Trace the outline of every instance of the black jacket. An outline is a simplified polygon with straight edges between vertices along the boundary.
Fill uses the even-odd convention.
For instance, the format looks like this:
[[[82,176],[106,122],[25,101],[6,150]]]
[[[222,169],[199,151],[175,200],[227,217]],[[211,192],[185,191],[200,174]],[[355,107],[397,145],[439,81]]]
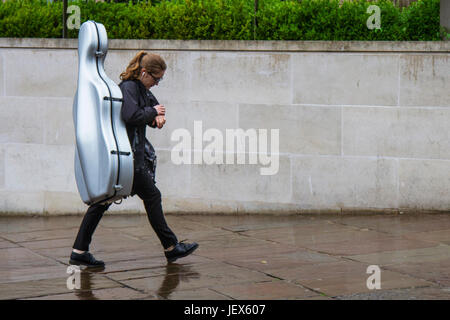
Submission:
[[[130,143],[133,149],[134,157],[134,168],[140,170],[144,165],[144,154],[146,137],[145,137],[147,125],[154,128],[157,126],[151,124],[157,115],[157,110],[153,107],[160,104],[151,92],[145,88],[141,81],[137,80],[127,80],[122,82],[118,85],[121,89],[123,97],[123,102],[121,112],[122,117],[125,123]],[[134,144],[135,134],[138,134]]]

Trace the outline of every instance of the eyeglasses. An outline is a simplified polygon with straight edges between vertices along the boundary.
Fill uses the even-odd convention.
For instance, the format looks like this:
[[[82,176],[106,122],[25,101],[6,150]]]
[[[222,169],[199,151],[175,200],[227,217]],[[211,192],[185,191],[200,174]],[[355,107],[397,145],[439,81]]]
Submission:
[[[154,74],[149,73],[150,75],[156,83],[157,84],[164,79],[163,78],[163,77],[158,78],[153,75]]]

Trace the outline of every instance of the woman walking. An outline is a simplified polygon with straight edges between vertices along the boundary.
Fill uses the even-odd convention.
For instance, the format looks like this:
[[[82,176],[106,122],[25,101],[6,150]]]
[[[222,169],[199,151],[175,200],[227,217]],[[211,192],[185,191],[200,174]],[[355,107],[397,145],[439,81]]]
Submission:
[[[160,105],[149,89],[157,84],[162,80],[167,67],[165,62],[159,55],[140,51],[130,62],[127,68],[120,76],[122,81],[119,85],[123,95],[123,102],[121,112],[122,117],[126,125],[128,135],[134,156],[134,175],[132,195],[137,194],[143,201],[150,224],[157,235],[164,249],[165,255],[168,262],[173,262],[179,258],[189,255],[198,247],[198,243],[190,243],[178,242],[177,238],[166,222],[162,209],[161,194],[154,181],[154,168],[147,155],[154,153],[152,145],[147,142],[148,149],[146,152],[146,126],[161,129],[165,123],[165,107]],[[74,244],[70,259],[70,264],[83,265],[90,267],[104,267],[104,261],[96,260],[89,250],[92,236],[102,216],[111,204],[96,204],[89,207],[83,219]]]

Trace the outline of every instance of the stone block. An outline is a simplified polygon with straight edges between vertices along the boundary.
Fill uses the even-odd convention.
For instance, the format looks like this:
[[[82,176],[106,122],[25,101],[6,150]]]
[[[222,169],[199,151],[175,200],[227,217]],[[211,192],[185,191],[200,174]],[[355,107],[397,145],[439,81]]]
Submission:
[[[305,208],[319,208],[330,209],[350,207],[363,208],[397,208],[397,168],[395,160],[383,159],[327,157],[309,157],[292,157],[292,190],[294,200]]]
[[[191,100],[212,101],[222,101],[246,103],[291,103],[291,79],[290,75],[291,65],[290,61],[292,57],[288,54],[272,53],[260,53],[256,54],[237,52],[227,52],[223,53],[207,52],[195,53],[191,53],[192,65]]]
[[[300,53],[293,56],[293,102],[301,104],[353,105],[374,105],[393,106],[398,104],[398,55],[377,54],[327,53]]]
[[[173,196],[180,197],[187,196],[189,193],[190,185],[191,165],[185,164],[177,165],[172,162],[171,157],[171,151],[156,150],[157,158],[156,181],[156,185],[164,196]]]
[[[44,194],[44,213],[51,215],[79,214],[84,214],[89,207],[83,203],[78,193],[72,192],[65,192],[45,191]]]
[[[361,108],[343,107],[343,155],[402,157],[436,159],[450,159],[450,145],[448,124],[450,120],[450,109],[442,108]]]
[[[6,146],[5,173],[5,188],[14,191],[49,191],[72,192],[77,192],[76,183],[74,173],[74,146],[55,146],[32,144],[10,144]]]
[[[399,105],[404,106],[443,106],[450,107],[450,59],[449,55],[441,54],[426,55],[422,54],[405,54],[400,56],[400,97]]]
[[[37,214],[42,215],[44,212],[44,192],[40,191],[26,191],[0,190],[0,214],[10,214],[14,215],[21,214]]]
[[[78,76],[78,56],[76,50],[42,50],[34,49],[30,50],[16,49],[8,49],[3,52],[3,57],[6,57],[4,67],[5,95],[10,96],[52,97],[69,97],[73,98],[76,92]]]
[[[5,76],[4,71],[4,61],[2,49],[0,49],[0,96],[2,96],[5,94],[4,91],[5,84],[4,79]]]
[[[164,212],[177,214],[181,213],[196,214],[209,214],[213,212],[217,214],[237,214],[237,202],[227,200],[215,199],[208,199],[204,197],[200,197],[196,198],[192,197],[179,197],[175,196],[171,197],[165,197],[163,193],[163,198],[162,203]]]
[[[268,130],[268,138],[271,129],[279,129],[279,148],[281,153],[306,154],[316,154],[341,155],[341,108],[333,107],[298,106],[294,105],[255,105],[241,104],[239,107],[239,127],[244,129],[259,128]]]
[[[200,164],[192,165],[191,172],[191,196],[203,198],[238,201],[250,201],[289,202],[291,198],[291,176],[290,159],[286,156],[279,156],[279,163],[278,172],[273,175],[261,175],[260,167],[266,167],[259,164],[251,164],[247,161],[243,164],[227,164],[225,161],[224,164]]]
[[[41,105],[44,111],[44,134],[45,144],[50,145],[66,145],[75,146],[75,129],[74,127],[72,110],[73,106],[73,98],[56,98],[51,99],[45,99]]]
[[[428,160],[419,160],[399,159],[399,206],[402,208],[439,210],[450,210],[450,202],[448,197],[450,190],[450,161]]]
[[[17,97],[0,97],[0,143],[43,143],[44,137],[44,122],[46,121],[40,99]]]
[[[0,190],[4,188],[5,182],[5,148],[3,144],[0,144]]]

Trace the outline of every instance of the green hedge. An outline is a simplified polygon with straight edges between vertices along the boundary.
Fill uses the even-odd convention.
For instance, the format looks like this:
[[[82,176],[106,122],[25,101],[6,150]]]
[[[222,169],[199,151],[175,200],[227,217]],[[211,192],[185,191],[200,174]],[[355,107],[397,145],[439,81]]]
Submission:
[[[88,20],[94,20],[105,25],[109,38],[132,39],[195,39],[274,40],[440,40],[439,12],[440,4],[439,0],[420,0],[405,8],[396,7],[391,1],[385,0],[370,2],[363,0],[346,1],[340,7],[339,0],[259,0],[258,10],[255,15],[254,0],[165,0],[159,1],[101,2],[77,0],[68,3],[78,5],[81,10],[81,23]],[[28,37],[57,38],[62,36],[62,2],[48,2],[44,0],[9,0],[4,3],[0,1],[0,37]],[[381,10],[381,29],[369,30],[365,24],[370,14],[365,12],[370,4],[377,4]],[[79,32],[75,29],[68,32],[69,37],[76,38]]]

